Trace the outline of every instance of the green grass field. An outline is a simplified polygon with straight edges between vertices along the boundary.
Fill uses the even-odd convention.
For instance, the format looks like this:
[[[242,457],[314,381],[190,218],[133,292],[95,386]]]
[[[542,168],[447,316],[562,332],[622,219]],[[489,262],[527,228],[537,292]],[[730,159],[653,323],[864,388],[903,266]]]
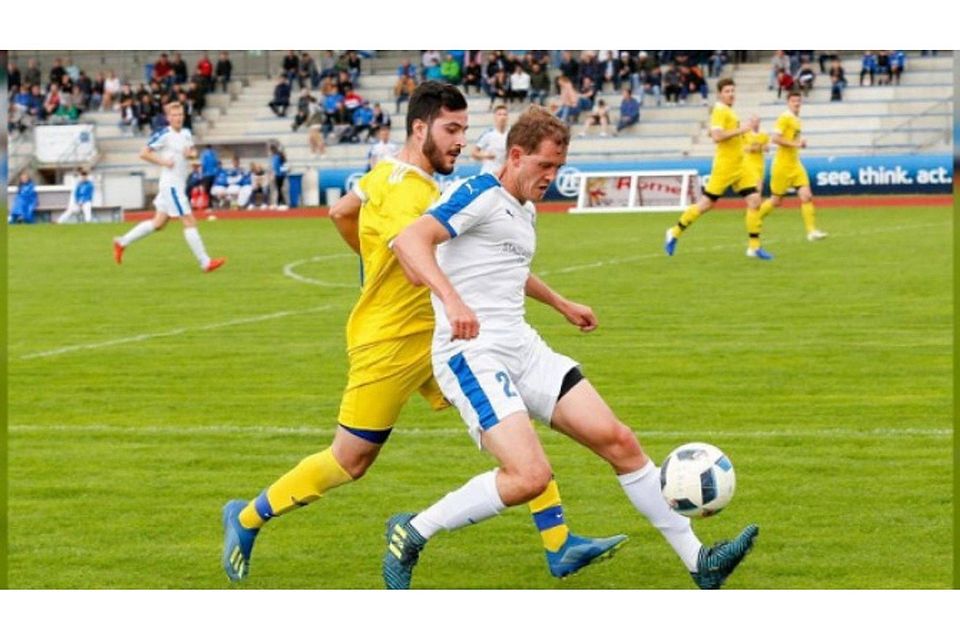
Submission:
[[[949,588],[952,584],[952,211],[945,207],[820,210],[820,221],[832,236],[821,244],[806,243],[796,207],[768,217],[765,239],[776,260],[768,264],[745,259],[742,215],[710,213],[685,235],[674,258],[662,256],[662,234],[675,215],[541,216],[535,270],[558,290],[594,307],[602,324],[597,333],[581,335],[551,311],[531,301],[528,317],[554,348],[573,356],[657,461],[683,441],[706,440],[726,450],[736,466],[739,490],[726,512],[694,525],[705,542],[734,535],[749,521],[762,525],[756,549],[727,584],[734,588]],[[230,256],[225,269],[201,275],[176,226],[131,247],[121,268],[111,262],[110,238],[130,225],[9,228],[9,583],[11,588],[222,588],[228,584],[220,568],[220,508],[228,498],[251,497],[303,457],[329,444],[346,369],[343,328],[356,292],[356,265],[326,219],[205,223],[201,229],[212,255]],[[238,588],[380,588],[383,522],[392,512],[421,508],[493,464],[471,442],[455,411],[431,413],[418,397],[405,410],[390,442],[367,477],[269,525],[258,540],[250,579]],[[537,533],[525,508],[430,542],[413,581],[417,588],[691,589],[695,586],[665,543],[631,507],[611,472],[592,454],[541,427],[573,530],[590,535],[626,532],[632,539],[616,558],[563,582],[548,577]]]

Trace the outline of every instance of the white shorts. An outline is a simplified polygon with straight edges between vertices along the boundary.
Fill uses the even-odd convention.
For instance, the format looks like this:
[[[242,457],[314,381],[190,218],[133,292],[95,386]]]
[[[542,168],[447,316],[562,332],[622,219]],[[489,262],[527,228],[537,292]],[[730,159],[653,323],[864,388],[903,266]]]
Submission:
[[[471,436],[479,446],[482,433],[513,413],[522,411],[546,424],[550,424],[564,377],[572,369],[579,365],[576,361],[551,349],[531,328],[519,345],[503,341],[496,344],[458,341],[449,348],[440,350],[434,345],[434,374],[444,395],[459,411]]]
[[[154,206],[157,212],[164,213],[172,217],[179,217],[191,214],[192,212],[189,199],[182,188],[170,187],[161,187],[154,201]]]

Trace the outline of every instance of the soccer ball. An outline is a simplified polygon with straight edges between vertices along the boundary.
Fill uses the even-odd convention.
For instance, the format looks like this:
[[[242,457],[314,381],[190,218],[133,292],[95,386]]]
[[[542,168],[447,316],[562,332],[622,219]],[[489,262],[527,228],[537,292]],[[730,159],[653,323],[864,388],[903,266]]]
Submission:
[[[669,454],[662,464],[660,471],[661,492],[672,509],[682,515],[689,517],[706,517],[716,514],[728,505],[734,494],[736,483],[734,468],[728,457],[717,447],[704,443],[688,443],[677,448]]]

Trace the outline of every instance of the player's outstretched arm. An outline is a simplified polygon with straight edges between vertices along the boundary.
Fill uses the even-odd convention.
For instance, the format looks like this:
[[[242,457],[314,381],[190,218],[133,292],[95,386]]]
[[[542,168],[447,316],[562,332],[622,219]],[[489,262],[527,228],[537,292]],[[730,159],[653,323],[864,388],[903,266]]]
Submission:
[[[590,332],[597,328],[598,321],[594,312],[589,306],[570,301],[551,288],[537,276],[530,274],[525,284],[525,295],[550,306],[559,312],[572,324],[579,327],[582,332]]]
[[[338,200],[330,209],[329,215],[337,230],[347,245],[359,255],[360,251],[359,230],[359,214],[362,202],[355,193],[350,192]]]
[[[474,313],[463,301],[437,263],[434,249],[437,245],[450,239],[450,234],[442,224],[430,215],[424,215],[404,229],[393,241],[390,246],[402,267],[409,281],[415,285],[426,285],[443,302],[446,314],[451,326],[453,339],[473,339],[479,334],[479,322]]]

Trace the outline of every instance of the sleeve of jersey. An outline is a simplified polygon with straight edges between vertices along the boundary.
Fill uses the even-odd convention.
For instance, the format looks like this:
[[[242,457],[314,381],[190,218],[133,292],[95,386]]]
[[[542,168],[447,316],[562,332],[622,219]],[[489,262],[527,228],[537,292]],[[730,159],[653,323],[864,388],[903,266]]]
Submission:
[[[165,130],[161,130],[152,134],[148,141],[147,145],[151,150],[158,151],[164,148],[164,140]]]
[[[480,205],[482,194],[500,183],[491,174],[481,174],[452,187],[446,192],[438,203],[427,212],[443,225],[452,238],[466,231],[482,219],[485,209]]]
[[[711,113],[710,128],[723,130],[725,127],[725,122],[724,113],[722,109],[718,108],[714,108]]]
[[[366,191],[366,186],[365,184],[369,175],[369,172],[360,179],[356,181],[350,191],[355,194],[361,201],[361,203],[366,203],[368,199]]]
[[[786,118],[781,115],[777,120],[774,126],[774,132],[781,136],[785,136],[788,131],[788,123]]]

